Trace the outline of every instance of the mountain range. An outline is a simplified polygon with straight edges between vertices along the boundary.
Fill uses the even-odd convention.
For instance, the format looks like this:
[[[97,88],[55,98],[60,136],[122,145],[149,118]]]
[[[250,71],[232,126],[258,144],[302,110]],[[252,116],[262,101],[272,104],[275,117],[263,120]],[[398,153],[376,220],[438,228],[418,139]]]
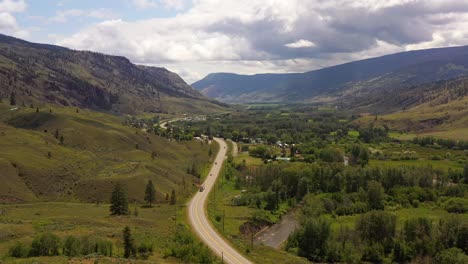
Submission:
[[[74,106],[102,111],[129,114],[134,114],[143,112],[156,113],[170,113],[197,112],[204,113],[222,109],[226,106],[206,97],[186,84],[178,75],[163,68],[135,65],[126,58],[85,51],[77,51],[62,47],[50,45],[32,43],[5,35],[0,35],[0,98],[9,98],[13,93],[18,104],[32,105],[39,105],[49,103],[65,106]]]
[[[398,97],[402,91],[409,90],[420,85],[468,76],[468,46],[460,46],[403,52],[380,57],[362,60],[302,73],[241,75],[229,73],[212,73],[191,86],[210,97],[224,102],[235,103],[289,103],[332,102],[343,108],[358,108],[364,111],[369,110],[378,113],[386,113],[404,108],[399,103]],[[396,103],[385,108],[381,107],[382,100],[375,101],[376,96]]]

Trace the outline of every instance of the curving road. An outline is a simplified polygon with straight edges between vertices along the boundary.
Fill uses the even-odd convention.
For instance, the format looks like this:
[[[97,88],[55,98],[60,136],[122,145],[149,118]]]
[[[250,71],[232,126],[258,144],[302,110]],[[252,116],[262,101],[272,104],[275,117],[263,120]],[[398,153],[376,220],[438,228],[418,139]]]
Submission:
[[[226,155],[227,146],[225,141],[219,138],[213,138],[219,144],[220,149],[216,156],[214,163],[204,183],[205,188],[203,192],[197,192],[189,203],[188,208],[188,215],[191,226],[197,234],[209,247],[215,254],[222,258],[225,263],[236,264],[251,264],[251,262],[239,253],[221,237],[210,223],[208,219],[205,205],[209,194],[220,172],[222,164]]]

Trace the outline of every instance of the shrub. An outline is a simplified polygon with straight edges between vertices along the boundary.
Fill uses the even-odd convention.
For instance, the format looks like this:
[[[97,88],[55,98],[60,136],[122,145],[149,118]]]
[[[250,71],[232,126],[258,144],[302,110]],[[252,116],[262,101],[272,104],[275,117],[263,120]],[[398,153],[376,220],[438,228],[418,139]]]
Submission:
[[[29,252],[29,248],[21,242],[17,241],[14,245],[10,247],[8,255],[12,257],[19,258],[24,258],[28,256]]]
[[[461,249],[457,248],[450,248],[440,252],[436,257],[436,263],[445,264],[463,264],[468,263],[468,256],[464,254],[464,253]]]
[[[151,254],[152,256],[153,250],[153,244],[151,243],[143,242],[138,246],[137,250],[139,258],[146,260],[148,259]]]
[[[447,201],[445,202],[444,206],[445,210],[446,210],[451,213],[464,213],[468,212],[468,200],[463,198],[459,198],[457,197],[455,198],[451,198]]]
[[[75,237],[71,236],[69,236],[65,238],[63,245],[63,254],[70,257],[75,257],[80,255],[82,249],[81,242],[80,240]]]
[[[373,263],[381,263],[383,262],[384,250],[383,246],[379,243],[374,243],[364,248],[364,250],[362,258],[363,261],[367,261]]]
[[[59,255],[60,242],[60,238],[57,236],[51,233],[43,233],[43,234],[36,236],[32,242],[30,254],[32,256],[52,256]]]
[[[113,244],[111,241],[97,237],[89,236],[85,236],[81,237],[81,254],[84,255],[88,255],[97,253],[98,254],[105,256],[112,256],[113,252]]]

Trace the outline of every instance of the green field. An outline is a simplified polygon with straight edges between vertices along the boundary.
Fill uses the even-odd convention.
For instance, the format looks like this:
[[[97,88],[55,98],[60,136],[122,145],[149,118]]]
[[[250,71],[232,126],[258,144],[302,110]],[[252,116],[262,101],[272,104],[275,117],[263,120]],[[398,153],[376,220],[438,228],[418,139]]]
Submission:
[[[51,232],[63,238],[68,235],[81,236],[86,235],[97,236],[114,241],[114,254],[117,258],[123,256],[121,233],[124,226],[131,227],[136,241],[144,241],[150,243],[154,246],[154,255],[148,260],[161,262],[176,263],[174,259],[165,259],[164,256],[170,244],[174,234],[174,225],[175,207],[165,204],[160,204],[153,208],[138,208],[139,213],[138,217],[132,216],[113,217],[109,216],[109,207],[107,203],[99,205],[82,203],[35,203],[31,204],[1,205],[0,208],[3,213],[0,217],[0,234],[2,234],[0,241],[0,256],[4,256],[7,252],[9,247],[16,241],[21,241],[27,244],[31,243],[33,237],[39,232]],[[181,220],[184,215],[179,209],[177,217]],[[133,211],[136,206],[131,204],[129,208]],[[48,263],[49,258],[44,258],[44,262],[38,263]]]

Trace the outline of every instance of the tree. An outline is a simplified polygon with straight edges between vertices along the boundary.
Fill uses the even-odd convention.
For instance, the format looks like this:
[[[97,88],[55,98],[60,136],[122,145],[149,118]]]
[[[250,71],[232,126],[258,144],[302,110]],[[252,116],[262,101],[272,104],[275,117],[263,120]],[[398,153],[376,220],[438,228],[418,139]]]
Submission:
[[[16,105],[16,96],[14,92],[11,92],[10,97],[10,105]]]
[[[58,140],[60,140],[60,144],[63,145],[64,143],[64,139],[63,135],[60,135],[60,139]]]
[[[433,255],[435,251],[435,243],[433,235],[433,227],[432,223],[430,219],[425,217],[419,217],[417,218],[409,219],[405,221],[403,229],[403,233],[405,240],[412,250],[412,252],[418,255],[423,256]]]
[[[213,149],[209,148],[208,155],[210,158],[212,155],[212,150]]]
[[[380,243],[384,245],[390,245],[395,235],[396,221],[396,216],[383,211],[372,211],[367,213],[360,216],[357,220],[356,225],[356,229],[359,233],[362,240],[371,244],[376,243]]]
[[[146,186],[145,195],[144,199],[149,205],[151,207],[153,202],[155,202],[156,194],[156,192],[153,184],[151,180],[149,180]]]
[[[36,107],[36,113],[39,113],[39,107]]]
[[[171,205],[175,205],[176,203],[176,193],[174,189],[173,188],[170,199],[170,203]]]
[[[128,215],[129,213],[128,202],[126,194],[120,183],[116,183],[113,190],[111,197],[111,204],[110,209],[111,215]]]
[[[59,139],[59,132],[58,128],[57,128],[54,133],[54,137],[57,139]]]
[[[157,153],[154,151],[152,151],[151,154],[151,159],[153,159],[153,160],[157,157]]]
[[[130,228],[127,225],[123,230],[123,235],[124,253],[124,257],[126,258],[135,257],[136,255],[136,248],[134,240],[132,236]]]
[[[367,196],[369,208],[372,210],[383,210],[384,208],[384,188],[383,188],[381,183],[373,180],[368,182],[368,191]]]
[[[327,242],[331,233],[330,224],[325,218],[321,218],[317,219],[313,218],[305,222],[298,239],[298,254],[305,257],[310,260],[316,262],[320,262],[325,260],[328,252]]]

